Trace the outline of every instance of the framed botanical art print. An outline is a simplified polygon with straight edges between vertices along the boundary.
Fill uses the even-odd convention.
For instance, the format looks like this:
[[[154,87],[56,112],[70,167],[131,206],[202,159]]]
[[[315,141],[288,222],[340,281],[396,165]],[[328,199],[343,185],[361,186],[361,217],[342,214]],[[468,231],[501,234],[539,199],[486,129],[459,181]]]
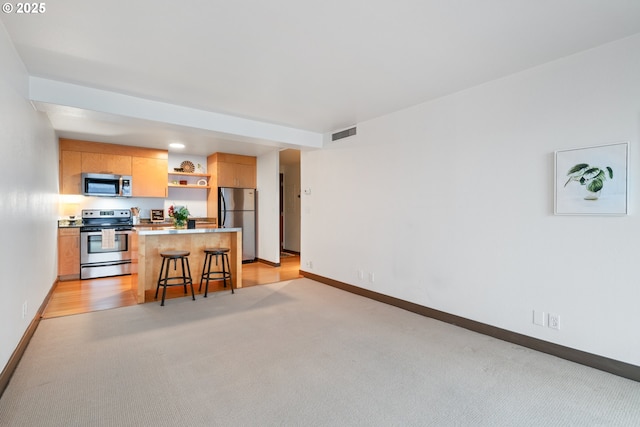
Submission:
[[[626,215],[628,211],[628,162],[629,142],[555,151],[555,214],[562,215]]]

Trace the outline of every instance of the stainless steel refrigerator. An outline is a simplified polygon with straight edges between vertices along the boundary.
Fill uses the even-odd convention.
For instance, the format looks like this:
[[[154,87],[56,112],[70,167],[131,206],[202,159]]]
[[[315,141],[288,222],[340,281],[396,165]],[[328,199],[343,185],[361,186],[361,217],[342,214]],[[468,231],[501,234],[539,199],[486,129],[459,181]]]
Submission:
[[[218,193],[218,219],[220,228],[242,228],[243,262],[252,262],[256,260],[256,189],[232,188],[220,187]]]

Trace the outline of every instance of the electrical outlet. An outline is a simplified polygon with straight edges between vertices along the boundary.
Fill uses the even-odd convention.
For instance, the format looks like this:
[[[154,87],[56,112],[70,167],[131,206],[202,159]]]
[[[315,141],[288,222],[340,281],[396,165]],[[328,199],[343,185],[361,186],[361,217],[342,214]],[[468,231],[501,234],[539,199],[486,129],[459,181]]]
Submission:
[[[357,276],[359,280],[364,280],[364,271],[362,270],[357,270]]]
[[[548,313],[548,327],[554,329],[559,330],[560,328],[560,316],[557,314]]]
[[[312,261],[308,261],[307,260],[306,265],[309,269],[312,269],[313,268],[313,264]]]
[[[373,272],[369,272],[369,283],[374,283],[375,280],[375,276]]]
[[[27,314],[28,305],[26,300],[23,304],[22,309],[22,317],[23,319],[26,318]]]

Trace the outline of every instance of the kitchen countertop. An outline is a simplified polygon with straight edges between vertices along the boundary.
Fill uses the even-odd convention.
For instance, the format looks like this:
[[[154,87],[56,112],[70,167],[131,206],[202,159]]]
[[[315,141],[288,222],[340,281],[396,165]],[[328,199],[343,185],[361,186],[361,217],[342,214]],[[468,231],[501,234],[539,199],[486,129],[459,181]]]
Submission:
[[[77,221],[73,223],[72,223],[68,220],[58,220],[58,228],[79,228],[83,226],[82,221]]]
[[[169,228],[173,227],[173,222],[169,221],[158,223],[153,223],[146,219],[140,223],[133,226],[140,229],[148,228]],[[58,228],[79,228],[83,226],[83,221],[80,219],[73,222],[67,219],[58,220]],[[206,218],[198,219],[200,218],[189,218],[196,221],[196,227],[208,226],[209,227],[217,227],[215,219],[211,220]]]
[[[140,228],[136,226],[134,229],[139,235],[159,235],[182,234],[190,234],[213,233],[238,232],[242,232],[242,228],[206,228],[184,229],[177,229],[174,227],[164,227],[161,229],[150,229],[143,227]]]
[[[145,219],[141,219],[139,223],[134,225],[136,227],[168,227],[173,226],[173,221],[169,218],[165,218],[164,222],[152,222],[147,218],[143,218]],[[217,225],[216,218],[200,217],[189,217],[188,219],[196,222],[196,225],[204,225],[215,226]]]

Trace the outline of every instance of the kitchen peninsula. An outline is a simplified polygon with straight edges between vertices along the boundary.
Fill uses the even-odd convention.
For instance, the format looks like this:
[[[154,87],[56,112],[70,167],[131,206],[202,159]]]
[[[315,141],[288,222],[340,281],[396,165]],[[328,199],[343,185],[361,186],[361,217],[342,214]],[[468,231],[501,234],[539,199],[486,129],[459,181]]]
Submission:
[[[153,300],[162,261],[160,253],[165,250],[186,250],[190,252],[189,261],[192,279],[196,290],[199,283],[204,259],[204,249],[208,247],[225,247],[230,249],[229,256],[234,287],[242,288],[242,228],[216,228],[176,229],[172,227],[167,227],[163,229],[155,229],[135,228],[132,245],[133,247],[132,290],[137,293],[137,303]]]

